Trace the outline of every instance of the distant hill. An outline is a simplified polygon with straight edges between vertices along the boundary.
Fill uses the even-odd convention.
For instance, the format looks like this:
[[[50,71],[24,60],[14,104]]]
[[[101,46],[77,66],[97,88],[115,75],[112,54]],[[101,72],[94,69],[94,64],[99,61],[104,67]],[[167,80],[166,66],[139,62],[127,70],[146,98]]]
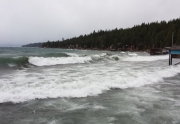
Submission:
[[[42,44],[44,43],[29,43],[31,44],[23,45],[21,46],[23,47],[42,47]]]

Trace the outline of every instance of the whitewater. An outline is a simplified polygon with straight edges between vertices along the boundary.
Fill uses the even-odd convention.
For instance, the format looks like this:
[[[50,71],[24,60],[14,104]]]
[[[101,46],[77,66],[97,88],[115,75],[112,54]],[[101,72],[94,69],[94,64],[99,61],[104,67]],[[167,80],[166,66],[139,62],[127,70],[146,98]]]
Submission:
[[[88,123],[100,123],[105,124],[114,123],[129,123],[133,124],[140,123],[180,123],[180,94],[179,89],[180,69],[180,65],[168,66],[168,55],[151,56],[145,52],[118,52],[88,50],[56,49],[30,48],[0,48],[0,123],[16,123],[20,124],[27,123],[44,123],[53,124],[76,123],[81,124]],[[180,60],[176,59],[172,62],[179,62]]]

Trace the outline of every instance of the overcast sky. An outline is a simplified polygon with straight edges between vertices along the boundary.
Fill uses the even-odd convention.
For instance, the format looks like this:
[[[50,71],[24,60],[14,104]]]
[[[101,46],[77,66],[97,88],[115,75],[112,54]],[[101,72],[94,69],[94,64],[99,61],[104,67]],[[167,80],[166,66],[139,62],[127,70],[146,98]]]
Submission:
[[[60,40],[70,38],[77,36],[91,33],[93,30],[97,31],[101,29],[104,30],[119,28],[129,28],[142,23],[142,22],[146,22],[144,23],[159,21],[163,20],[168,21],[174,19],[180,18],[180,0],[0,0],[0,46],[19,46],[30,43],[43,42],[56,40]]]

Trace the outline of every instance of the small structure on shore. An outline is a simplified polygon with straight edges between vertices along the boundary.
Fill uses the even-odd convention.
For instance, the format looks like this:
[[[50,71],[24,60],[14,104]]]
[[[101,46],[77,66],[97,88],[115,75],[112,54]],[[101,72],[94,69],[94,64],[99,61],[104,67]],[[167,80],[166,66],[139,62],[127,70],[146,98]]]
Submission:
[[[114,44],[110,46],[110,51],[117,51],[117,49],[115,45]]]
[[[172,65],[172,58],[180,58],[180,46],[173,46],[171,47],[166,47],[167,50],[169,50],[169,65]],[[180,64],[180,62],[178,63],[177,63],[174,65]]]
[[[166,49],[160,48],[151,48],[149,52],[151,56],[152,55],[161,55],[168,54],[168,51]]]

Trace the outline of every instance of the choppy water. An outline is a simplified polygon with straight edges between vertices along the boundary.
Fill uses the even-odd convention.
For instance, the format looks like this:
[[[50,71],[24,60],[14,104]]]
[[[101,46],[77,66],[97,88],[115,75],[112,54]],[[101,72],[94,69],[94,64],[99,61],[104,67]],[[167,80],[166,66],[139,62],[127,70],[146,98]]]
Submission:
[[[158,56],[149,56],[149,54],[144,52],[118,52],[79,50],[45,49],[35,48],[0,48],[0,124],[73,124],[164,124],[176,124],[180,123],[180,65],[168,66],[168,55]],[[174,63],[180,61],[180,60],[173,60]]]

